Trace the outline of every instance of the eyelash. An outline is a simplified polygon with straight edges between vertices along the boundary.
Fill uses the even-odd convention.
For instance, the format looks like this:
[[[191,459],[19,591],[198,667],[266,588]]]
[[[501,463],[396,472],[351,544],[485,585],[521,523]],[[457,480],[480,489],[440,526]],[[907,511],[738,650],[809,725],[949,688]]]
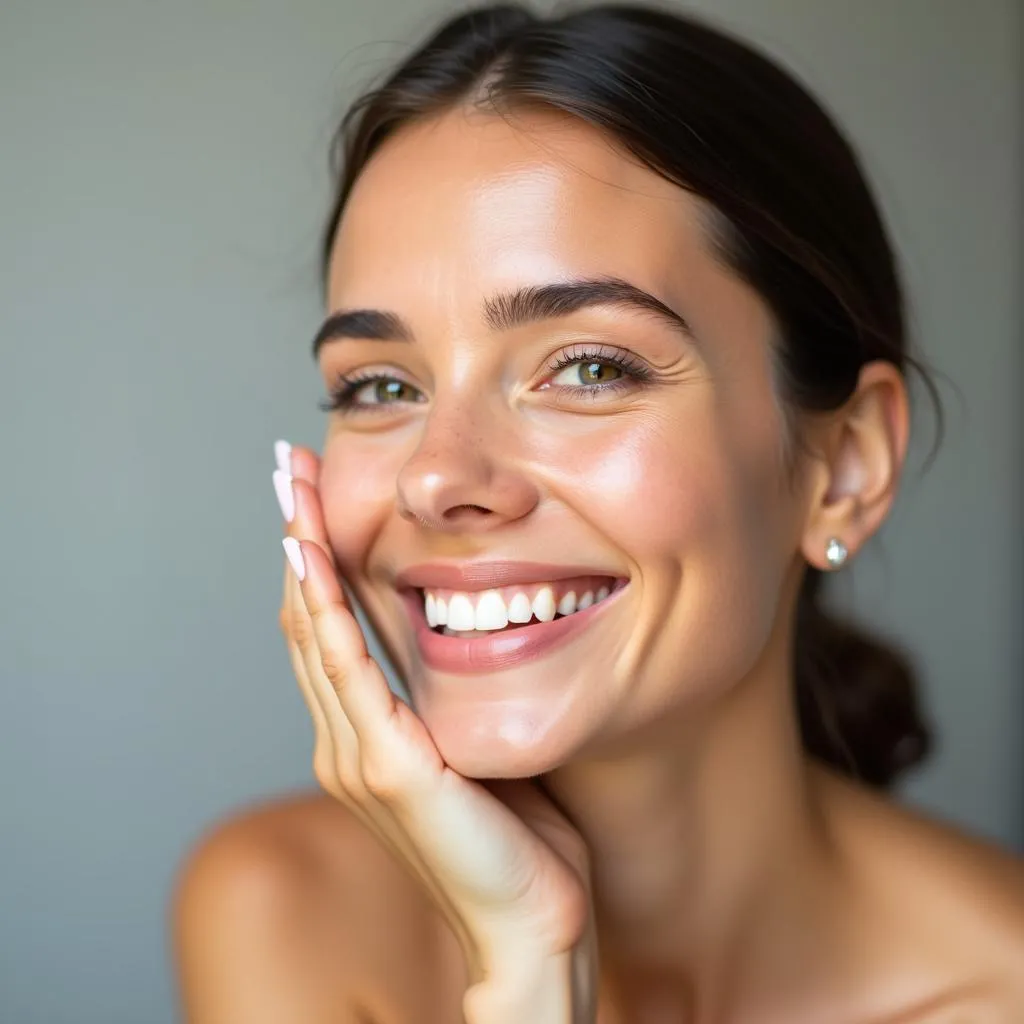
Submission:
[[[573,364],[591,362],[613,367],[621,371],[624,376],[616,380],[592,386],[545,385],[543,390],[556,390],[560,395],[585,396],[595,400],[599,394],[614,393],[626,388],[647,385],[653,378],[653,373],[641,360],[627,352],[594,348],[578,343],[564,352],[547,367],[552,375]],[[338,375],[337,382],[329,391],[327,398],[318,404],[324,412],[337,411],[344,414],[360,411],[381,412],[391,405],[408,403],[387,402],[357,403],[354,398],[366,385],[379,381],[395,381],[413,387],[392,374],[371,372],[363,374]]]

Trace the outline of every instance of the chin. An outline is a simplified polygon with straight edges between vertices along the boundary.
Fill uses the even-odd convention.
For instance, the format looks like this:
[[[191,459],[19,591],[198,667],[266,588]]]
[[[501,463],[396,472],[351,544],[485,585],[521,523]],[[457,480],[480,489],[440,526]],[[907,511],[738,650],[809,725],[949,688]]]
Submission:
[[[550,716],[540,717],[529,708],[512,708],[502,704],[491,708],[464,709],[460,712],[423,709],[420,713],[445,763],[455,771],[468,778],[529,778],[549,771],[568,761],[576,746],[568,735],[563,723],[550,720]]]

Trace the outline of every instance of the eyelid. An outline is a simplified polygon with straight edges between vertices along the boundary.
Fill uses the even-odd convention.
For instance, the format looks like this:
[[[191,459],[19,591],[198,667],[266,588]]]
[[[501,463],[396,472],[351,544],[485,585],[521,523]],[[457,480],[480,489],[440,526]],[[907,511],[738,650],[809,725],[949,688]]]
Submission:
[[[394,405],[422,404],[420,399],[413,402],[355,402],[354,397],[360,390],[368,385],[381,380],[395,381],[422,394],[418,387],[402,377],[394,370],[361,369],[347,373],[336,375],[334,384],[329,387],[327,398],[318,403],[321,410],[327,412],[336,412],[344,415],[358,411],[378,412]]]
[[[576,342],[549,358],[545,378],[535,390],[554,391],[563,397],[593,400],[624,390],[642,388],[656,377],[656,373],[647,362],[630,350],[604,343]],[[364,368],[337,376],[335,385],[329,389],[328,398],[320,403],[321,410],[350,414],[357,412],[381,413],[391,406],[399,407],[420,404],[426,400],[422,390],[400,375],[397,368],[381,369]],[[549,380],[567,367],[590,360],[613,366],[621,371],[624,376],[614,381],[601,382],[595,385],[552,385]],[[413,401],[377,402],[356,402],[353,397],[364,387],[380,380],[395,381],[419,393],[421,397]]]
[[[548,379],[570,365],[590,361],[611,365],[621,370],[627,378],[638,384],[652,380],[655,376],[655,372],[649,364],[630,350],[600,343],[579,342],[573,344],[570,348],[561,350],[557,356],[552,357],[548,367]],[[601,387],[585,388],[581,386],[576,389],[582,391],[600,391]],[[605,387],[612,383],[619,382],[608,382]]]

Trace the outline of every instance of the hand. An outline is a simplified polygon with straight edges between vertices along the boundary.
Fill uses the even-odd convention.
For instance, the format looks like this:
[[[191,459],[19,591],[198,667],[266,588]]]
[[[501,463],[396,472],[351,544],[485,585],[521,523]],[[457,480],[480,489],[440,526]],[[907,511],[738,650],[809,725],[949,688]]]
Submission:
[[[384,674],[368,652],[358,624],[346,600],[327,538],[318,490],[319,459],[306,448],[280,453],[274,483],[287,523],[285,546],[293,568],[286,567],[281,623],[296,677],[315,724],[314,773],[321,786],[353,812],[409,869],[448,920],[465,951],[473,982],[466,1001],[484,1007],[506,1003],[529,977],[553,976],[552,964],[565,964],[574,989],[589,988],[596,968],[585,844],[551,800],[530,780],[490,780],[485,784],[462,777],[445,763],[422,720],[390,690]],[[577,1003],[590,1001],[590,993],[577,991]]]

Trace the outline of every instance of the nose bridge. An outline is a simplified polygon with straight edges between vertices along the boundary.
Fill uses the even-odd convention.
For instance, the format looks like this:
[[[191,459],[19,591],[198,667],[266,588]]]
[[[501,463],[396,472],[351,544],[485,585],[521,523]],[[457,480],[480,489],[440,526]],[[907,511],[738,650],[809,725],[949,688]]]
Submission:
[[[515,459],[515,431],[507,405],[487,390],[465,379],[437,388],[424,420],[417,446],[400,471],[397,479],[398,503],[401,514],[438,529],[490,526],[522,517],[536,504],[536,492]]]

